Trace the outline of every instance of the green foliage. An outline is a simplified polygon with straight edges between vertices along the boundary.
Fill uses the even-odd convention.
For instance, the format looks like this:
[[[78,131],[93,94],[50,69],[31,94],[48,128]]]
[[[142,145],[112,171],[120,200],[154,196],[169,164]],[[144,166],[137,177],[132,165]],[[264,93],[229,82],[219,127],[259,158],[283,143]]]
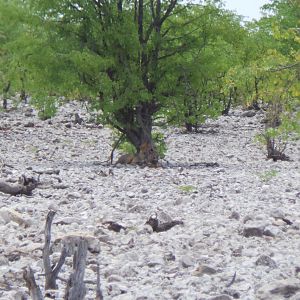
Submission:
[[[260,174],[259,173],[259,178],[264,182],[266,183],[270,181],[272,179],[277,176],[279,172],[276,170],[271,170],[264,172]]]
[[[135,148],[132,144],[125,140],[121,142],[118,148],[119,148],[120,151],[126,154],[134,154],[136,153],[136,149]]]
[[[55,97],[38,95],[40,96],[35,97],[33,101],[32,100],[32,104],[38,111],[38,115],[41,120],[46,120],[52,118],[56,113],[58,108],[57,105],[57,101]]]
[[[167,146],[165,141],[163,133],[159,132],[153,132],[153,134],[152,134],[155,147],[158,153],[159,157],[160,158],[164,158],[167,150]]]
[[[239,18],[232,14],[223,10],[215,4],[210,2],[203,6],[192,6],[190,12],[192,16],[198,18],[197,23],[197,30],[194,31],[191,40],[191,50],[182,56],[177,58],[178,62],[177,71],[179,74],[176,84],[177,92],[181,97],[180,101],[174,97],[171,109],[168,110],[169,118],[177,123],[185,122],[187,130],[197,129],[207,118],[213,118],[218,116],[231,105],[236,101],[235,86],[228,88],[228,82],[224,79],[227,73],[234,66],[241,60],[241,41],[246,37],[246,31],[241,27]]]
[[[186,193],[191,193],[195,191],[196,189],[197,188],[191,185],[182,185],[184,186],[179,186],[178,189],[183,192]]]
[[[159,158],[164,158],[167,150],[167,147],[164,139],[164,135],[162,133],[158,132],[154,132],[153,131],[152,136],[154,142],[154,146],[159,156]],[[123,138],[120,142],[118,147],[117,148],[122,152],[128,154],[136,154],[136,148],[125,138]],[[120,135],[116,134],[115,135],[115,143],[120,139]]]

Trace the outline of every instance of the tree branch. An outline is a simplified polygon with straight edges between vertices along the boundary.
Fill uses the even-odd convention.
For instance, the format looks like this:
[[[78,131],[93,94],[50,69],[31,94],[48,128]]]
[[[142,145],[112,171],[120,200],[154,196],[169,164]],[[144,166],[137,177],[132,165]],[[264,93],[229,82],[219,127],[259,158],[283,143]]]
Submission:
[[[171,0],[169,5],[165,13],[161,19],[160,20],[160,25],[162,25],[165,21],[168,18],[175,7],[177,3],[177,0]]]
[[[295,67],[300,66],[300,62],[296,62],[296,63],[290,65],[280,66],[277,68],[268,69],[270,70],[268,71],[274,72],[281,71],[286,69],[290,69]]]

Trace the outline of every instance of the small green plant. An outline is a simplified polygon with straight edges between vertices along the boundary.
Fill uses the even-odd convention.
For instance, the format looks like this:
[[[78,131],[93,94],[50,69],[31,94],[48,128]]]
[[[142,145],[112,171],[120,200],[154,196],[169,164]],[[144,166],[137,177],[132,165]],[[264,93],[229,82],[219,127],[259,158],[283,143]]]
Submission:
[[[54,97],[48,96],[40,96],[37,98],[33,98],[32,104],[38,111],[38,115],[41,120],[46,120],[52,118],[56,113],[58,108],[57,105],[57,101]]]
[[[130,154],[134,154],[136,153],[136,149],[135,148],[132,144],[125,140],[121,142],[118,148],[122,153]]]
[[[197,188],[191,185],[182,185],[184,186],[180,186],[178,187],[180,191],[181,190],[183,192],[187,193],[191,193],[195,191],[196,189]]]
[[[37,154],[38,150],[39,151],[38,147],[34,145],[30,145],[29,147],[28,145],[28,149],[31,153],[36,154]]]
[[[164,158],[167,149],[166,144],[164,140],[164,136],[162,133],[158,132],[154,132],[152,135],[155,147],[157,152],[159,156],[159,158]],[[114,139],[114,143],[118,143],[117,148],[122,152],[127,154],[131,154],[135,155],[136,151],[135,147],[129,142],[124,138],[126,137],[120,138],[117,134]]]
[[[165,154],[167,150],[167,148],[164,137],[163,133],[158,132],[154,132],[152,135],[155,146],[156,149],[158,154],[161,159],[165,157]]]
[[[268,182],[273,178],[277,176],[279,172],[276,170],[270,170],[265,172],[264,172],[260,174],[259,175],[260,179],[264,182]]]

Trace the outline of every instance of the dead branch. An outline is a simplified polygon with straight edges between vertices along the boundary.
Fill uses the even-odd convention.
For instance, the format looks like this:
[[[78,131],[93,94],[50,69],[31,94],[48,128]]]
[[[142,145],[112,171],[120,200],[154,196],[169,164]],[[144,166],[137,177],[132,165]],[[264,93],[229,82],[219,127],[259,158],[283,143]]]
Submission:
[[[177,225],[183,225],[183,222],[178,220],[173,220],[169,222],[161,223],[160,224],[156,214],[155,216],[151,216],[147,221],[146,224],[150,225],[152,228],[154,233],[155,232],[161,232],[166,231]]]
[[[46,297],[57,290],[57,285],[56,281],[60,280],[67,283],[64,299],[67,300],[83,300],[86,293],[86,284],[97,284],[96,295],[96,300],[103,300],[103,295],[100,286],[100,274],[99,263],[97,266],[97,281],[89,281],[91,280],[84,281],[84,277],[88,247],[88,241],[85,236],[81,236],[77,239],[67,239],[63,241],[62,240],[63,246],[59,260],[57,264],[54,268],[51,268],[50,254],[51,238],[51,228],[56,211],[50,210],[47,215],[45,227],[45,242],[42,256],[44,265],[45,273],[39,276],[45,276],[45,297]],[[42,300],[44,299],[41,293],[40,287],[36,283],[33,272],[29,266],[23,271],[23,277],[26,282],[30,295],[33,300]],[[59,273],[64,263],[66,258],[75,247],[75,251],[73,257],[73,271],[68,280],[61,277],[59,277]]]
[[[3,181],[0,181],[0,192],[12,195],[24,194],[29,196],[32,195],[32,191],[37,187],[39,183],[37,179],[32,178],[28,178],[23,175],[24,176],[21,176],[18,183],[16,184],[11,184],[7,182]]]
[[[42,300],[44,299],[42,295],[41,291],[39,287],[36,283],[34,276],[33,270],[28,266],[28,267],[24,269],[23,273],[23,277],[26,283],[30,295],[32,300]]]
[[[64,245],[58,262],[54,269],[51,268],[50,253],[51,231],[51,226],[56,212],[52,210],[50,210],[47,216],[45,228],[45,244],[43,250],[43,260],[45,272],[45,288],[46,290],[51,289],[57,289],[57,286],[56,281],[61,268],[63,266],[65,259],[67,255],[67,250],[66,245]]]
[[[234,284],[236,277],[236,270],[231,280],[226,286],[227,288]]]
[[[119,139],[115,142],[112,150],[110,156],[110,164],[113,164],[114,152],[119,146],[124,139],[125,138],[125,134],[123,132]]]
[[[76,250],[73,257],[73,273],[71,274],[67,285],[65,294],[64,299],[67,300],[83,300],[86,293],[86,290],[84,280],[84,276],[86,265],[86,261],[88,245],[86,240],[82,238],[79,242]]]

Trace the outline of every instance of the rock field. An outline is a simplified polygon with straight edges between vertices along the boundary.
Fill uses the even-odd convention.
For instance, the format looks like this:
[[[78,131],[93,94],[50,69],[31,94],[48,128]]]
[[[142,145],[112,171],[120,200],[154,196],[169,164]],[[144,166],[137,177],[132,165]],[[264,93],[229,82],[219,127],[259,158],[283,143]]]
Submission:
[[[232,299],[253,300],[280,300],[285,299],[300,300],[300,140],[290,142],[286,151],[292,162],[266,160],[264,149],[255,142],[255,137],[263,128],[261,111],[249,118],[242,110],[235,110],[229,115],[207,122],[199,134],[184,134],[182,129],[172,128],[164,131],[168,148],[162,167],[154,168],[108,164],[112,142],[110,129],[88,122],[90,117],[83,105],[70,102],[59,109],[59,113],[50,122],[39,120],[35,111],[26,105],[9,112],[0,112],[0,167],[1,181],[14,182],[22,175],[39,178],[41,185],[34,190],[32,196],[0,194],[0,300],[25,299],[27,288],[22,277],[23,269],[30,264],[40,287],[44,284],[42,252],[44,241],[45,219],[50,208],[56,212],[52,228],[53,253],[51,257],[54,265],[58,260],[61,250],[59,240],[74,233],[85,237],[90,241],[85,276],[87,291],[86,299],[95,299],[96,281],[96,263],[100,262],[101,288],[105,299],[124,300],[168,299],[195,300],[228,300]],[[155,214],[161,223],[180,219],[184,225],[177,225],[167,231],[157,233],[145,222]],[[59,277],[67,279],[70,273],[72,258],[68,257]],[[65,283],[58,279],[59,289],[56,293],[56,299],[63,299]],[[107,225],[108,220],[126,227],[119,232],[114,231]],[[82,124],[75,124],[73,115],[78,112],[83,119]]]

